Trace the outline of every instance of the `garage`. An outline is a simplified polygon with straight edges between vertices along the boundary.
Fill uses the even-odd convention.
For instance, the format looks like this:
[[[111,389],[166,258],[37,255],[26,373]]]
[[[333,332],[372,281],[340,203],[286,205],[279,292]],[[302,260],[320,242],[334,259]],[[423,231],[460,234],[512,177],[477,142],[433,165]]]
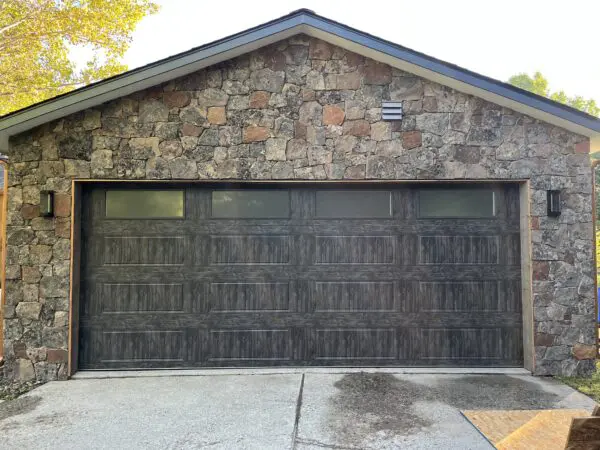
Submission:
[[[88,184],[83,186],[81,220],[81,272],[79,336],[79,369],[108,369],[262,366],[523,366],[519,216],[519,185],[513,184],[213,183],[122,183]]]

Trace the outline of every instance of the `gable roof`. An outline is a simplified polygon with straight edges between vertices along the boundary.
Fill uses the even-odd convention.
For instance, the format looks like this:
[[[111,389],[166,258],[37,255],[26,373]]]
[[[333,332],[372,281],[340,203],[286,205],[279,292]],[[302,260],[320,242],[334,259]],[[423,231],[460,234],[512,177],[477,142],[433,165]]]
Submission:
[[[308,9],[301,9],[284,16],[238,33],[69,92],[0,117],[0,151],[7,149],[9,137],[56,119],[191,73],[300,33],[311,36],[465,93],[470,94],[579,134],[590,137],[593,151],[600,149],[600,119],[573,108],[491,78],[479,74],[385,40],[318,15]]]

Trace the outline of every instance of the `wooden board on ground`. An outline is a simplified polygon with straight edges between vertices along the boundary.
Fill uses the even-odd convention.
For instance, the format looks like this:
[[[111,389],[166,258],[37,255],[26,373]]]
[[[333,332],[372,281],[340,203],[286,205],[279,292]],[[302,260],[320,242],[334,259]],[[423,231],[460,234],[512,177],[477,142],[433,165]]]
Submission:
[[[529,450],[535,448],[542,448],[546,450],[564,450],[572,419],[590,416],[587,410],[559,409],[557,410],[549,410],[477,411],[462,411],[463,415],[499,450]]]

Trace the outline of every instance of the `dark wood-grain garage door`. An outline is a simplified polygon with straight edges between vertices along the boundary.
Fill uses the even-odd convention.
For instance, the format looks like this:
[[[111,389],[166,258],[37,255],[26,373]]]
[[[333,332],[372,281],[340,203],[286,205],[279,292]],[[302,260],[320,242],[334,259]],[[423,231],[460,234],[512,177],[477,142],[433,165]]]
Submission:
[[[403,366],[523,366],[519,222],[519,193],[517,185],[277,185],[195,185],[107,184],[83,189],[80,337],[79,367],[84,369],[286,365]]]

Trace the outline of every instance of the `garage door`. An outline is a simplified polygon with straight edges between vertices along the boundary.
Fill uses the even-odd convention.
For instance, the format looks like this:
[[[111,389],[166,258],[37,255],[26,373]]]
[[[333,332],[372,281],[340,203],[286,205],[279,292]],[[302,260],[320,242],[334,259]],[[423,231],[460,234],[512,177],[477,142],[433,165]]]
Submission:
[[[117,184],[88,186],[83,193],[82,224],[82,251],[79,366],[84,369],[286,365],[401,366],[523,366],[518,185],[328,185],[308,184],[187,185]]]

